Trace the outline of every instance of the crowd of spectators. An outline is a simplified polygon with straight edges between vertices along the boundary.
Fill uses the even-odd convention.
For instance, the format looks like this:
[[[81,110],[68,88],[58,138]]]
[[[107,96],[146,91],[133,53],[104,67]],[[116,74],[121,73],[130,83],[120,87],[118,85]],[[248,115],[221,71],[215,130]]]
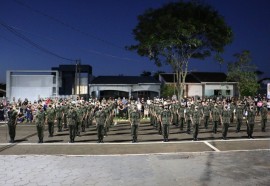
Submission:
[[[32,102],[25,98],[23,102],[21,99],[12,102],[8,102],[4,99],[0,100],[0,121],[4,121],[6,117],[6,112],[8,108],[12,106],[17,110],[18,114],[18,123],[25,123],[23,122],[31,123],[39,105],[42,105],[45,111],[48,105],[48,104],[58,102],[63,102],[67,99],[56,99],[58,98],[52,99],[48,98],[44,99],[40,99],[37,101]],[[119,98],[114,100],[116,104],[115,109],[115,118],[124,120],[128,119],[128,110],[132,101],[137,107],[137,108],[141,113],[142,118],[149,118],[149,106],[153,100],[148,99],[146,100],[143,98],[139,98],[135,100],[128,99],[124,97],[123,98]],[[264,103],[268,104],[267,105],[268,111],[270,111],[270,99],[267,99],[266,96],[262,96],[259,94],[253,97],[249,96],[250,97],[243,97],[242,101],[246,103],[246,104],[253,103],[256,108],[257,116],[259,116]],[[187,98],[185,97],[179,102],[186,105],[188,102],[192,104],[197,101],[221,101],[232,104],[238,99],[234,98],[207,98],[191,97]],[[95,103],[98,99],[90,99],[89,102]],[[156,99],[163,100],[163,99],[156,98]]]

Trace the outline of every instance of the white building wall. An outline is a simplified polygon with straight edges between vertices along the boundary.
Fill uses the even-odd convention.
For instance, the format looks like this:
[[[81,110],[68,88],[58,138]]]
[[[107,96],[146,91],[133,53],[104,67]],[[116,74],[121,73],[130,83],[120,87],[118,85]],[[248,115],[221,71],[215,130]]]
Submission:
[[[207,85],[206,83],[205,88],[205,96],[210,96],[214,95],[214,90],[220,90],[222,91],[222,95],[227,96],[233,96],[233,85],[222,84],[216,85]],[[230,94],[228,95],[226,95],[226,90],[230,90]]]
[[[200,84],[188,84],[188,88],[187,95],[189,97],[198,96],[202,97],[202,90],[203,92],[202,88],[202,85]]]
[[[10,98],[12,101],[14,97],[17,101],[19,98],[23,100],[26,98],[30,101],[38,100],[39,97],[43,98],[47,97],[51,97],[53,94],[53,85],[54,87],[53,80],[53,75],[11,75],[10,82],[11,82],[10,91]]]
[[[126,85],[91,85],[90,83],[89,88],[90,86],[89,91],[91,96],[92,92],[95,92],[96,95],[100,95],[100,91],[108,90],[121,91],[128,92],[130,97],[132,92],[141,91],[149,91],[158,92],[156,93],[160,94],[160,84],[144,84]]]

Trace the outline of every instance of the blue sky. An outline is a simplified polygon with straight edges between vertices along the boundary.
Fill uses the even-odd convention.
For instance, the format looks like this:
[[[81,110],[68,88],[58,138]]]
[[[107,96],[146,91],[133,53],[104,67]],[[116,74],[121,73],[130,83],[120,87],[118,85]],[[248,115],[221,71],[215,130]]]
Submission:
[[[171,68],[167,65],[159,68],[146,58],[138,56],[135,52],[126,51],[124,47],[135,43],[132,33],[132,29],[137,25],[137,16],[141,14],[148,8],[157,8],[171,1],[169,0],[0,0],[0,22],[9,25],[19,33],[23,35],[39,46],[59,56],[69,59],[80,59],[83,64],[90,64],[93,68],[93,75],[139,75],[143,70],[154,72],[159,70],[162,71],[171,72]],[[232,55],[246,49],[251,51],[253,63],[257,65],[259,70],[263,71],[265,76],[270,76],[270,21],[269,0],[204,0],[220,12],[219,13],[224,16],[227,24],[231,26],[234,33],[234,39],[233,43],[227,46],[223,56],[226,61],[233,61]],[[74,64],[75,62],[65,60],[49,54],[37,49],[20,38],[14,35],[0,24],[0,82],[5,83],[5,76],[6,70],[48,70],[52,67],[61,64]],[[211,57],[203,61],[191,61],[189,70],[194,71],[220,71],[220,67]],[[226,65],[221,65],[221,71],[226,72]],[[23,2],[24,5],[19,4],[18,1]],[[55,21],[55,19],[62,21],[62,23]]]

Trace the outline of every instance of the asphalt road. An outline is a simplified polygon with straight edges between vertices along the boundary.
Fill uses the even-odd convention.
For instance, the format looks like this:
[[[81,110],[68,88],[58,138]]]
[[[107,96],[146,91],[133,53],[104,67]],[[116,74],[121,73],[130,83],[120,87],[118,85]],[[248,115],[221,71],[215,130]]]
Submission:
[[[21,185],[83,185],[105,186],[110,185],[124,186],[137,185],[151,186],[156,185],[168,185],[172,186],[185,185],[197,186],[220,185],[241,185],[246,186],[261,185],[270,186],[270,126],[268,121],[266,132],[260,132],[260,122],[257,121],[254,132],[255,139],[247,139],[245,125],[240,133],[235,133],[235,123],[229,129],[228,140],[221,140],[221,127],[216,134],[212,134],[211,129],[206,130],[201,127],[199,133],[199,141],[192,141],[192,136],[185,133],[175,126],[171,126],[169,139],[167,143],[162,142],[162,136],[147,122],[140,125],[138,143],[131,143],[130,127],[127,122],[122,122],[111,128],[103,144],[96,143],[96,130],[94,126],[90,126],[80,137],[76,137],[75,143],[68,143],[69,139],[68,130],[61,132],[56,132],[53,138],[48,138],[48,131],[45,131],[44,144],[39,144],[35,126],[31,124],[21,124],[17,125],[16,143],[8,143],[7,125],[0,123],[0,185],[8,186]]]

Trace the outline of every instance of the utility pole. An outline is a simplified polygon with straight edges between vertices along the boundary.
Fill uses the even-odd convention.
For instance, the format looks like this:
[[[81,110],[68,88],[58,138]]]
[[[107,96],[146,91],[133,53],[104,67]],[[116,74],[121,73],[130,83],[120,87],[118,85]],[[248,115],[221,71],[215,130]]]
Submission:
[[[81,63],[79,59],[78,69],[79,73],[78,84],[79,84],[78,88],[79,86],[79,91],[78,89],[79,93],[78,91],[79,97],[80,99],[80,83],[81,75],[80,77],[81,73],[81,65],[80,67]]]
[[[74,95],[78,94],[77,93],[77,80],[78,66],[77,68],[78,64],[78,60],[76,60],[75,69],[75,76],[74,89]]]

